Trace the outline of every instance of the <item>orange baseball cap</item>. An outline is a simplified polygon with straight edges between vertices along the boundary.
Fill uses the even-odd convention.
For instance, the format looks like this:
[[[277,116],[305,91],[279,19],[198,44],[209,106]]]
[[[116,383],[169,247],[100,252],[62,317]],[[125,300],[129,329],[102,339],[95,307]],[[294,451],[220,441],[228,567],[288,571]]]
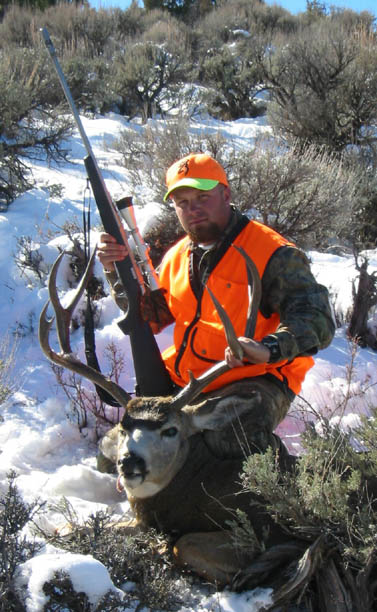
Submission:
[[[229,186],[225,171],[219,163],[209,155],[201,153],[192,153],[175,162],[167,171],[166,176],[166,183],[168,190],[163,198],[165,202],[171,192],[180,187],[190,187],[205,191],[213,189],[220,183]]]

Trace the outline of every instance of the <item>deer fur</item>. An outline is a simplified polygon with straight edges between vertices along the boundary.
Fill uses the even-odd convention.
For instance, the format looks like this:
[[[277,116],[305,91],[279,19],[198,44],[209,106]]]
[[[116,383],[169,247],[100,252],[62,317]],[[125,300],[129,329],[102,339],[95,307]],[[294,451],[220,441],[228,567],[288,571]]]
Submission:
[[[206,431],[223,427],[225,422],[245,407],[245,401],[237,395],[227,395],[221,399],[217,390],[217,397],[211,397],[197,405],[171,412],[171,398],[139,398],[131,400],[122,421],[104,437],[100,446],[102,453],[117,464],[118,476],[118,489],[125,491],[136,520],[136,525],[142,528],[152,527],[172,536],[175,541],[174,552],[177,563],[188,566],[200,575],[220,586],[228,585],[236,573],[250,563],[257,551],[249,550],[245,553],[233,542],[228,521],[235,520],[235,510],[242,510],[249,518],[259,541],[267,546],[281,544],[288,538],[263,509],[252,504],[256,498],[249,493],[241,492],[240,475],[245,457],[240,453],[239,457],[225,459],[216,455],[206,440]]]

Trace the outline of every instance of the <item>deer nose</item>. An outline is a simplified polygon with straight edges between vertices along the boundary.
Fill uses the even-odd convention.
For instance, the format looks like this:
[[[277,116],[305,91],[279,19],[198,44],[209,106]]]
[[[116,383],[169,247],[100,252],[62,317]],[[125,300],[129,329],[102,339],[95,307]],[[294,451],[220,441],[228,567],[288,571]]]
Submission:
[[[130,453],[118,461],[118,464],[123,475],[127,478],[131,478],[136,476],[140,476],[144,477],[146,473],[146,468],[144,459],[133,453]]]

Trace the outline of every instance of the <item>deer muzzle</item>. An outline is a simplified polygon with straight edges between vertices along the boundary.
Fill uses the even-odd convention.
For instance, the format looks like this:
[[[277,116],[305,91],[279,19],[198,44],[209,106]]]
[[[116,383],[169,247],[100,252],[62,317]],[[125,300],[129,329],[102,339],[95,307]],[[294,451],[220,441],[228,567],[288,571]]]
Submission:
[[[134,453],[128,453],[118,460],[118,470],[121,481],[122,479],[128,488],[133,488],[143,483],[147,474],[145,460]]]

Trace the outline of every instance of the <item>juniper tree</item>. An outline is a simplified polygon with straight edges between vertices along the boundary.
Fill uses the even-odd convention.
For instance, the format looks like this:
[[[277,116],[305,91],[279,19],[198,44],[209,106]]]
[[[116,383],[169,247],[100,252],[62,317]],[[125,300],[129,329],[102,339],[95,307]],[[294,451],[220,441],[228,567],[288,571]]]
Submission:
[[[334,21],[321,20],[304,29],[294,37],[276,46],[275,51],[260,55],[256,58],[264,74],[264,78],[271,95],[270,118],[273,126],[287,137],[327,147],[338,154],[350,145],[375,148],[375,139],[371,129],[377,117],[377,46],[374,33],[364,28],[349,29]]]

